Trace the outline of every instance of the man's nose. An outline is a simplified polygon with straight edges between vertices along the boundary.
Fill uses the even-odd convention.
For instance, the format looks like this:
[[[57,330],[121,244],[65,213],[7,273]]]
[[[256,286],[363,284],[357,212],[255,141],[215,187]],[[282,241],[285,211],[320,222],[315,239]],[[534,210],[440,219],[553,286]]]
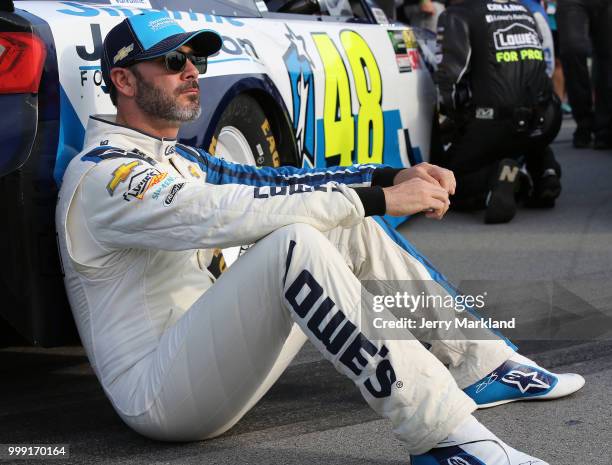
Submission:
[[[199,75],[199,73],[197,69],[191,60],[187,59],[187,60],[183,74],[184,79],[197,79]]]

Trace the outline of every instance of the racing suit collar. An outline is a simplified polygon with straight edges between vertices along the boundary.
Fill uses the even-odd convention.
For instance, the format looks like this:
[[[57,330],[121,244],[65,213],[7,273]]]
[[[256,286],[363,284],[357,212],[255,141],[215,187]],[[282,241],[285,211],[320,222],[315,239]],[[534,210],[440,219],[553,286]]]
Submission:
[[[177,140],[173,138],[159,138],[132,128],[127,127],[117,123],[115,119],[115,115],[92,115],[89,119],[86,134],[85,146],[96,145],[106,145],[125,149],[130,151],[136,149],[143,152],[158,161],[164,161],[175,153],[175,147]]]

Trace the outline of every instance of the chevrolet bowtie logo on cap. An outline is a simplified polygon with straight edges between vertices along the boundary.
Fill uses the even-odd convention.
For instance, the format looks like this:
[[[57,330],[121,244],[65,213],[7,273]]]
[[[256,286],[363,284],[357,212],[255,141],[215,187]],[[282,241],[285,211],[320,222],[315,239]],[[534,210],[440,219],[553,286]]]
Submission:
[[[130,52],[134,50],[134,44],[132,43],[131,45],[121,48],[114,57],[113,60],[113,64],[115,64],[119,61],[125,58],[129,55]]]

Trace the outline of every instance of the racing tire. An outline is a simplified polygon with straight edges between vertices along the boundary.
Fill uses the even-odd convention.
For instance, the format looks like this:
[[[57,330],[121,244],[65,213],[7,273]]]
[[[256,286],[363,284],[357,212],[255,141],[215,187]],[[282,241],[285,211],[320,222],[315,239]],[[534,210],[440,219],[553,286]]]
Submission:
[[[272,131],[271,123],[258,101],[253,97],[247,94],[241,94],[232,100],[223,112],[216,127],[209,151],[212,154],[233,162],[254,165],[259,167],[264,166],[280,166],[281,162],[277,149],[276,138]]]

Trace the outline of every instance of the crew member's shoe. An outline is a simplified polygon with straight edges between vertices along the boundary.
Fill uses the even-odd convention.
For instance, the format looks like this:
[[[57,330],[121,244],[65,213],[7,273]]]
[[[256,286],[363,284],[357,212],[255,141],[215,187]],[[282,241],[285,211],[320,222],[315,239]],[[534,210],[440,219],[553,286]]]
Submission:
[[[534,181],[533,193],[528,198],[525,204],[527,207],[534,208],[554,208],[556,199],[560,196],[561,188],[560,177],[554,169],[550,168],[545,170],[541,177]]]
[[[488,224],[505,223],[510,221],[515,215],[517,209],[515,195],[519,188],[520,175],[519,177],[520,165],[512,159],[504,159],[500,161],[496,177],[488,194],[486,202],[486,207],[484,221]]]
[[[424,454],[411,457],[411,465],[545,465],[549,463],[518,451],[507,445],[474,418],[471,416],[460,425],[450,436],[428,452]]]
[[[587,148],[590,146],[591,140],[591,130],[588,128],[578,126],[573,135],[573,146],[578,149]]]
[[[531,360],[515,352],[506,362],[477,382],[465,388],[464,392],[476,402],[479,408],[487,408],[515,401],[530,400],[546,400],[560,398],[571,394],[582,388],[586,382],[580,374],[555,374],[541,367]]]

